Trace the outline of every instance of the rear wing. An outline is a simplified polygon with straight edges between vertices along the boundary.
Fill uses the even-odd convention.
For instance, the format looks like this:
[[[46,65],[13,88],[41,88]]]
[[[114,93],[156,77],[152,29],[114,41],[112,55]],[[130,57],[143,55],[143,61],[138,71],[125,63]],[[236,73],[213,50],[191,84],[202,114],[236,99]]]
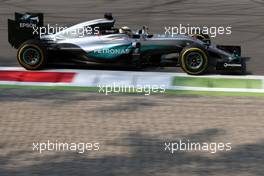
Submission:
[[[12,19],[8,19],[8,40],[12,47],[17,48],[24,42],[30,39],[35,39],[39,38],[39,35],[36,33],[34,33],[38,28],[43,26],[44,25],[44,21],[43,13],[19,13],[15,12],[15,18],[13,21]]]

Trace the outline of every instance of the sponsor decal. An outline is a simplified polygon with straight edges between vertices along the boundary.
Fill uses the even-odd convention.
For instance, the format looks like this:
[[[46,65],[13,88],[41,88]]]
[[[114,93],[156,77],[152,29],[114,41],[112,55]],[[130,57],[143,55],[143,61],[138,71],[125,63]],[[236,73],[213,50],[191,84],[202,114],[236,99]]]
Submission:
[[[94,53],[101,54],[128,54],[130,51],[130,49],[97,49],[99,50],[94,50]]]
[[[224,63],[224,66],[225,68],[230,67],[242,67],[242,64],[236,64]]]
[[[22,28],[33,28],[37,27],[37,24],[29,23],[19,23],[19,27]]]

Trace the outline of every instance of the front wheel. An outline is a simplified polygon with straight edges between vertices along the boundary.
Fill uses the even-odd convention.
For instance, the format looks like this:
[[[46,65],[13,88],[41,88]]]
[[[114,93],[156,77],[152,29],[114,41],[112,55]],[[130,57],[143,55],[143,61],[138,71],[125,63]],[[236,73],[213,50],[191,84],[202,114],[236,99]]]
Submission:
[[[35,41],[27,41],[21,45],[18,50],[17,55],[17,59],[20,65],[24,67],[25,69],[30,70],[37,70],[43,68],[46,64],[46,53],[44,48],[39,42]]]
[[[206,53],[203,49],[196,47],[188,47],[184,49],[183,49],[181,53],[180,54],[180,64],[182,69],[187,73],[193,75],[199,75],[205,73],[207,70],[209,65],[208,62],[208,57]]]

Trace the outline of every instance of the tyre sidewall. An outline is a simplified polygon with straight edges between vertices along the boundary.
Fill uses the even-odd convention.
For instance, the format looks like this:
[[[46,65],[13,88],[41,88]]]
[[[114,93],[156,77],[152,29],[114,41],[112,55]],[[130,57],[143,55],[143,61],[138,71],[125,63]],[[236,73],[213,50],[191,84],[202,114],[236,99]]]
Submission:
[[[202,49],[198,47],[188,47],[181,52],[180,57],[180,63],[183,70],[187,73],[193,75],[197,75],[202,74],[207,71],[209,64],[208,60],[208,56],[206,52]],[[189,68],[187,64],[187,60],[186,56],[189,56],[187,55],[193,52],[196,52],[202,55],[203,59],[203,62],[201,66],[197,69],[193,69]]]

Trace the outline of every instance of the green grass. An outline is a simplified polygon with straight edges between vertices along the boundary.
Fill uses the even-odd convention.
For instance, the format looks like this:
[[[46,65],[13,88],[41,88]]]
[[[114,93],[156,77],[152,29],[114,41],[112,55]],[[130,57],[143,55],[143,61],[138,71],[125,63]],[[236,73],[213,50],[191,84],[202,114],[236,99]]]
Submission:
[[[69,86],[39,86],[17,85],[0,85],[0,88],[18,89],[22,89],[39,90],[65,90],[80,91],[97,92],[99,91],[99,88],[97,87],[85,87]]]
[[[0,88],[5,89],[20,89],[39,90],[48,90],[72,91],[76,91],[95,92],[99,92],[99,88],[97,87],[83,87],[63,86],[36,86],[16,85],[0,85]],[[200,91],[180,90],[166,90],[165,93],[159,93],[160,94],[166,94],[185,95],[196,95],[215,96],[249,96],[260,97],[264,97],[264,93],[259,93],[239,92],[218,92],[204,91]],[[138,92],[127,92],[123,94],[135,94]],[[110,93],[107,95],[111,95],[116,93]],[[137,93],[142,95],[145,93]],[[151,95],[156,94],[158,93],[152,93],[151,94]],[[100,93],[103,94],[105,93]]]
[[[173,85],[176,86],[181,86],[200,87],[219,88],[246,88],[250,89],[254,88],[259,89],[257,88],[262,88],[262,80],[256,79],[245,79],[225,78],[210,78],[192,77],[174,77],[173,81]]]
[[[186,95],[196,95],[213,96],[239,96],[244,97],[242,96],[251,97],[264,97],[264,93],[245,92],[228,92],[212,91],[199,91],[183,90],[166,90],[166,93],[169,94]]]

